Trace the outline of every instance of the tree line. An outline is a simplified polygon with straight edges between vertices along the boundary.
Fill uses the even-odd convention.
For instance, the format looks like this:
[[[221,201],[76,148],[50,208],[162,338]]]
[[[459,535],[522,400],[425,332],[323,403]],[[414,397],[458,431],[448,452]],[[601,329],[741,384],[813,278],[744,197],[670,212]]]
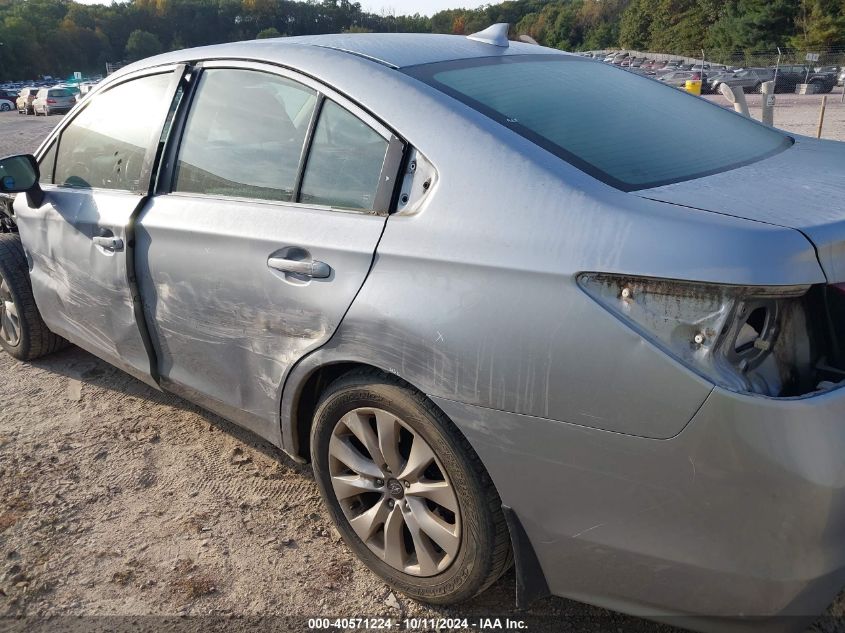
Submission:
[[[805,50],[845,46],[845,0],[511,0],[472,10],[446,10],[429,17],[418,15],[375,14],[363,11],[359,3],[348,0],[137,0],[124,3],[85,5],[69,0],[0,0],[0,79],[24,79],[47,74],[64,76],[76,70],[88,73],[102,72],[106,62],[129,61],[171,50],[214,43],[259,38],[349,31],[472,33],[498,21],[513,24],[512,35],[528,34],[543,45],[569,50],[583,50],[619,47],[673,53],[718,49],[750,53],[782,47]]]

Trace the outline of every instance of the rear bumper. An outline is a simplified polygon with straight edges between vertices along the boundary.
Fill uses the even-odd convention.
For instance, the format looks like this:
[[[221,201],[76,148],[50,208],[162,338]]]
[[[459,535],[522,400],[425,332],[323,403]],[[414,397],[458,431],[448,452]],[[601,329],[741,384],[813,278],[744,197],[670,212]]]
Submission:
[[[667,440],[654,440],[595,430],[543,419],[480,408],[435,398],[435,402],[455,421],[478,452],[499,489],[504,504],[511,507],[521,519],[552,593],[645,617],[672,615],[715,616],[786,616],[777,627],[798,630],[808,618],[821,614],[845,583],[845,390],[841,389],[810,398],[781,400],[735,394],[716,388],[681,434]],[[710,626],[706,618],[685,625]]]

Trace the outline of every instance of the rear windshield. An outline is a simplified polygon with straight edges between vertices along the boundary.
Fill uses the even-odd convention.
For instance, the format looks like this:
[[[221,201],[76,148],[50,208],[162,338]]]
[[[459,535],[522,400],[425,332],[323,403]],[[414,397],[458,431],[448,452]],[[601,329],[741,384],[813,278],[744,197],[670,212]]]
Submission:
[[[583,58],[558,55],[532,55],[483,58],[422,65],[405,69],[406,73],[423,81],[461,101],[595,177],[621,190],[631,191],[687,180],[723,171],[760,160],[789,147],[794,141],[784,134],[663,83]]]
[[[69,90],[65,89],[50,89],[48,95],[48,96],[55,97],[69,97],[73,95]]]

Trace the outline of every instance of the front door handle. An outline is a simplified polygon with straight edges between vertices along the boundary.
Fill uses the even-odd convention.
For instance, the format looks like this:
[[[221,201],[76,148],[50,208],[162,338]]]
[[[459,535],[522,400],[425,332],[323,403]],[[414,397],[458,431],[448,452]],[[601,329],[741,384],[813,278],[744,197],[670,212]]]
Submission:
[[[319,279],[328,278],[331,274],[331,267],[324,262],[315,260],[296,260],[278,257],[270,257],[267,262],[269,267],[282,272],[291,273]]]
[[[110,251],[117,252],[123,251],[124,247],[124,243],[123,240],[118,238],[105,236],[93,236],[93,242],[94,244]]]

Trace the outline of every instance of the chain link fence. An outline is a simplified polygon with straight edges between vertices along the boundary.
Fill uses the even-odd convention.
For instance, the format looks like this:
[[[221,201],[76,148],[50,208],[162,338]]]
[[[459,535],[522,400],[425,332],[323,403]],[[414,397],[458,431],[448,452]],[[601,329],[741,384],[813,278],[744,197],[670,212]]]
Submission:
[[[706,64],[718,64],[737,68],[760,67],[773,67],[780,61],[780,65],[806,65],[814,67],[845,67],[845,46],[806,50],[783,48],[779,50],[753,51],[717,49],[664,53],[623,49],[612,49],[590,52],[609,55],[618,52],[627,52],[632,56],[662,61],[673,60],[681,60],[687,64],[700,63],[703,58]],[[818,58],[808,60],[808,54]]]

